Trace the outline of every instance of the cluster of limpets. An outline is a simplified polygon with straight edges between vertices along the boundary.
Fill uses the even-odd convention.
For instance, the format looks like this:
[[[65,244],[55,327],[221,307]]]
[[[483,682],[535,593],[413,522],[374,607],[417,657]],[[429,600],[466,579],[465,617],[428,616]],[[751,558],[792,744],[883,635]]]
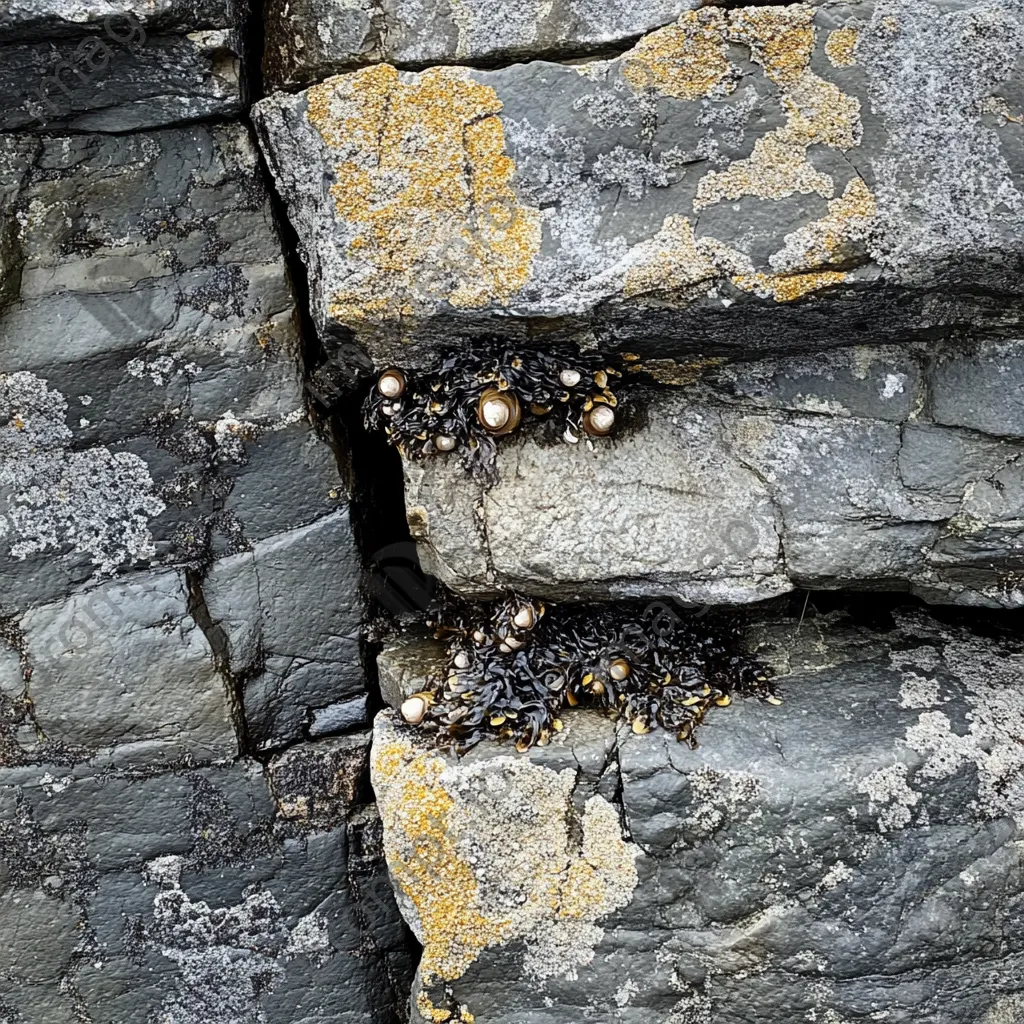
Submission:
[[[477,477],[493,481],[497,439],[516,430],[526,416],[555,418],[564,441],[577,444],[582,437],[597,438],[609,436],[616,428],[618,400],[609,383],[621,373],[604,358],[571,350],[541,351],[491,343],[447,356],[436,371],[418,376],[392,366],[380,374],[363,408],[367,429],[384,429],[389,440],[408,458],[417,459],[440,453],[459,452],[467,468]]]
[[[658,617],[648,609],[551,606],[513,594],[489,609],[447,598],[428,621],[437,638],[449,641],[446,679],[434,690],[411,695],[400,708],[405,720],[435,732],[440,741],[465,751],[487,736],[513,741],[520,750],[546,742],[563,727],[559,716],[566,707],[591,705],[629,722],[637,734],[659,727],[674,733],[679,740],[695,745],[694,731],[710,709],[728,705],[734,695],[752,695],[779,704],[768,667],[741,647],[741,627],[706,616],[696,619]]]

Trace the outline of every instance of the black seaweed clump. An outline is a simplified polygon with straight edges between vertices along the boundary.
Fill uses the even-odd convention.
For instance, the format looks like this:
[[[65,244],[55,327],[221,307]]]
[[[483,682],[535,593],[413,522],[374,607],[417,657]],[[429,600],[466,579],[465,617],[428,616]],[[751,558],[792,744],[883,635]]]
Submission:
[[[406,382],[403,393],[396,398],[385,397],[375,385],[364,403],[364,422],[367,430],[384,430],[388,439],[405,457],[416,460],[441,453],[436,441],[442,437],[476,480],[491,484],[496,480],[495,462],[498,436],[484,428],[476,414],[481,396],[490,389],[515,396],[523,417],[550,417],[567,442],[576,443],[585,432],[584,418],[597,403],[616,408],[619,400],[608,385],[622,374],[607,356],[582,353],[568,345],[542,351],[500,342],[485,342],[470,350],[459,350],[446,355],[435,370],[419,375],[397,369]],[[577,381],[567,386],[566,379]]]
[[[597,707],[631,723],[634,732],[645,733],[657,727],[676,733],[677,739],[696,747],[695,730],[711,708],[728,705],[734,695],[751,695],[779,704],[770,668],[743,648],[741,622],[709,615],[685,617],[659,602],[642,609],[571,605],[546,607],[540,602],[512,594],[489,608],[446,596],[427,620],[437,638],[449,639],[446,679],[434,692],[419,695],[427,705],[421,725],[437,733],[438,742],[463,752],[487,737],[513,741],[520,750],[546,742],[563,727],[559,715],[564,708],[579,705]]]

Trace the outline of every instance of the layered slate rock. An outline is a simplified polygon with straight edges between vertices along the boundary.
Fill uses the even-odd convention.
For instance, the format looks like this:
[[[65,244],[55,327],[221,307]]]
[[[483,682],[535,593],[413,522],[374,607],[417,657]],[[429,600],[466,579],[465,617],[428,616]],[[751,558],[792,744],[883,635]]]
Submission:
[[[165,1020],[183,1024],[229,1024],[247,1019],[282,1024],[329,1020],[344,1024],[398,1021],[412,971],[381,857],[380,820],[352,792],[368,752],[366,734],[348,743],[355,757],[338,758],[337,741],[300,745],[265,769],[251,760],[215,765],[182,765],[168,772],[141,774],[110,766],[45,764],[0,771],[0,1014],[11,1021]]]
[[[1016,183],[1024,156],[1020,135],[1022,14],[1018,0],[986,0],[965,6],[891,0],[877,3],[701,9],[647,35],[619,58],[566,65],[535,61],[490,72],[438,66],[415,74],[382,64],[333,78],[296,95],[275,95],[256,104],[254,117],[310,273],[314,317],[324,338],[340,346],[353,331],[377,364],[424,365],[461,338],[497,333],[514,337],[561,334],[646,356],[833,345],[1020,322],[1020,239],[1024,199]]]
[[[455,454],[406,463],[407,514],[426,568],[462,595],[487,598],[509,588],[560,599],[675,595],[686,602],[745,603],[797,588],[910,590],[931,601],[1007,607],[1024,606],[1024,437],[1020,429],[1024,344],[1008,341],[938,349],[934,345],[869,348],[717,366],[711,361],[647,365],[648,370],[691,385],[632,394],[614,438],[564,444],[526,428],[499,443],[497,485],[474,484]]]
[[[604,4],[589,0],[529,0],[525,3],[458,0],[454,3],[426,0],[361,0],[343,5],[316,0],[273,0],[266,7],[266,46],[263,71],[274,88],[308,85],[358,64],[383,61],[398,65],[450,63],[508,63],[518,59],[564,59],[622,45],[640,35],[675,21],[682,14],[701,5],[695,0],[643,0],[628,4]]]
[[[0,91],[8,99],[0,116],[0,130],[41,130],[126,131],[238,114],[242,111],[241,48],[240,30],[243,13],[234,5],[185,2],[138,3],[133,0],[97,5],[55,0],[41,4],[15,4],[0,12]]]
[[[9,651],[2,659],[3,690],[25,714],[11,727],[33,745],[38,727],[53,741],[89,749],[130,745],[142,757],[147,743],[166,740],[174,756],[232,756],[241,742],[270,748],[300,738],[315,712],[364,693],[359,651],[358,565],[345,490],[330,446],[314,432],[306,412],[292,294],[255,151],[244,128],[225,126],[122,136],[0,137],[4,165],[2,259],[6,272],[0,310],[0,610]],[[75,679],[86,681],[88,708],[76,722],[68,707],[83,698]],[[313,615],[309,609],[314,579],[322,580]]]
[[[563,733],[526,755],[487,743],[459,760],[383,711],[376,724],[373,775],[383,813],[387,861],[403,912],[426,946],[414,996],[414,1020],[474,1020],[479,1024],[545,1024],[566,1019],[639,1022],[850,1021],[885,1014],[885,1020],[951,1023],[1015,1019],[1024,949],[1019,928],[1024,810],[1024,648],[1014,639],[935,622],[914,611],[871,629],[834,615],[754,626],[749,638],[779,669],[784,704],[739,702],[708,717],[695,751],[660,732],[640,737],[589,711],[568,711]]]

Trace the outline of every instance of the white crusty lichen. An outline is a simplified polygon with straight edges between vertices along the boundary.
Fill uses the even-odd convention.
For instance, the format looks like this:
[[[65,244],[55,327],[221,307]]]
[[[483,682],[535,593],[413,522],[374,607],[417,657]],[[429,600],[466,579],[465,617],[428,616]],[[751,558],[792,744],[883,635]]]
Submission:
[[[112,452],[104,445],[76,450],[73,434],[66,422],[68,403],[63,394],[48,387],[46,381],[29,372],[0,374],[0,501],[3,505],[0,521],[0,540],[15,558],[22,559],[37,552],[70,550],[88,555],[101,572],[111,573],[121,566],[152,557],[155,551],[148,522],[166,507],[156,495],[147,464],[134,453]]]
[[[420,966],[420,1014],[430,1020],[435,1010],[429,996],[433,986],[460,978],[485,949],[518,941],[524,947],[523,970],[536,980],[558,975],[574,979],[578,968],[590,962],[604,933],[598,921],[629,903],[639,880],[635,864],[639,849],[623,837],[618,811],[601,796],[590,796],[579,814],[571,801],[577,774],[571,770],[557,771],[518,757],[500,756],[478,761],[452,761],[394,722],[393,712],[383,712],[377,719],[372,758],[372,778],[384,827],[385,855],[402,912],[425,948]]]

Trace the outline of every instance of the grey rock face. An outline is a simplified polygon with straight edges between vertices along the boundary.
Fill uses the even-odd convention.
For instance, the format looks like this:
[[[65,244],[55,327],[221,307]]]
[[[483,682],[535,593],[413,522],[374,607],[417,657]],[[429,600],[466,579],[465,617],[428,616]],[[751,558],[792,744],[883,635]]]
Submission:
[[[51,0],[41,3],[13,2],[0,8],[0,89],[6,100],[0,119],[0,130],[68,129],[90,131],[126,131],[241,113],[242,101],[240,28],[243,13],[234,3],[215,5],[202,0],[161,0],[155,4],[127,0],[101,4]]]
[[[380,824],[371,807],[358,805],[352,790],[360,759],[338,759],[337,741],[292,748],[289,772],[272,763],[266,773],[252,760],[145,775],[83,765],[0,770],[0,975],[3,1013],[13,1021],[174,1021],[178,1024],[234,1024],[242,1020],[281,1024],[332,1020],[339,1024],[396,1019],[411,970],[380,856]],[[319,801],[300,814],[302,780],[315,787]]]
[[[450,587],[468,596],[491,596],[509,587],[559,599],[676,595],[686,602],[744,603],[796,588],[910,590],[930,601],[1005,607],[1024,606],[1021,570],[1024,481],[1021,476],[1022,435],[1018,431],[1024,345],[1003,341],[937,353],[933,347],[868,348],[715,367],[714,362],[647,366],[667,379],[699,380],[689,387],[636,395],[637,421],[612,439],[563,445],[523,432],[499,446],[500,483],[490,488],[474,485],[455,456],[406,463],[407,514],[426,567]]]
[[[133,758],[234,755],[240,742],[272,747],[301,738],[314,712],[364,693],[357,638],[363,611],[357,593],[359,573],[347,504],[331,449],[311,429],[303,396],[292,294],[254,151],[243,128],[228,126],[122,136],[2,137],[6,261],[13,282],[0,313],[0,542],[1,612],[18,632],[4,661],[13,701],[12,730],[35,752],[32,721],[54,742],[89,750],[122,746]],[[171,567],[104,584],[112,574],[153,565]],[[310,605],[312,579],[321,578],[323,595]],[[83,698],[89,707],[82,717],[70,714]],[[85,671],[85,690],[72,681]]]
[[[691,0],[643,0],[630,4],[604,4],[589,0],[513,3],[508,0],[485,4],[475,0],[457,0],[451,3],[434,0],[361,0],[340,5],[319,0],[301,0],[297,3],[274,0],[266,9],[267,48],[264,57],[264,71],[273,87],[310,84],[358,64],[383,61],[398,65],[493,62],[577,56],[615,46],[671,22],[700,4]]]
[[[240,45],[235,29],[200,31],[178,36],[150,36],[139,22],[113,22],[109,31],[65,40],[14,43],[0,48],[0,89],[8,101],[0,115],[0,130],[68,129],[90,131],[127,131],[186,122],[216,115],[230,116],[241,112]]]
[[[538,1024],[566,1019],[674,1023],[869,1019],[946,1024],[1014,1019],[1024,949],[1016,923],[1024,909],[1020,888],[1024,706],[1021,644],[940,625],[913,613],[888,629],[871,630],[834,617],[765,623],[750,632],[782,673],[783,706],[742,701],[709,717],[694,751],[659,733],[638,737],[589,712],[569,712],[564,733],[525,756],[487,743],[460,760],[436,750],[384,711],[374,729],[374,779],[385,825],[385,850],[402,911],[426,944],[412,1019],[431,1020],[435,1009],[478,1024]]]
[[[645,36],[621,57],[571,66],[536,61],[492,71],[436,67],[414,75],[383,64],[333,78],[298,95],[277,94],[255,105],[255,122],[310,270],[314,316],[324,339],[340,345],[352,330],[377,364],[422,365],[457,340],[491,332],[513,337],[561,335],[650,357],[696,352],[800,349],[1020,322],[1021,146],[1011,109],[1021,91],[1022,10],[1018,0],[987,0],[966,6],[887,0],[877,3],[699,10]]]

